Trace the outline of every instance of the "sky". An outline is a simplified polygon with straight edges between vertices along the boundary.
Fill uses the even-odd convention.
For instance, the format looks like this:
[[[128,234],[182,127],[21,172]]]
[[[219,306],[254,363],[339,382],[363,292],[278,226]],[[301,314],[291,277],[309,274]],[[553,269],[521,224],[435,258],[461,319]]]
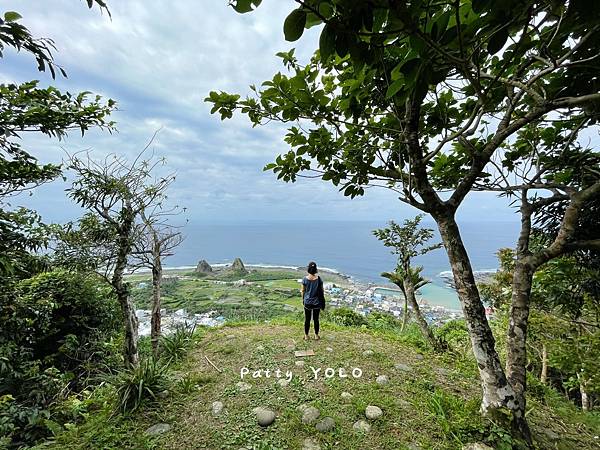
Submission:
[[[166,158],[168,169],[176,172],[177,178],[169,192],[170,202],[187,208],[187,219],[196,223],[267,221],[328,220],[399,220],[417,214],[416,210],[401,203],[393,192],[379,188],[369,189],[364,197],[349,199],[328,183],[318,180],[300,180],[294,184],[278,181],[272,172],[262,172],[263,166],[289,149],[283,140],[285,128],[279,124],[253,128],[247,118],[241,115],[222,122],[219,116],[210,114],[210,105],[203,100],[213,90],[247,95],[251,84],[258,85],[284,69],[275,53],[295,48],[300,61],[306,61],[318,44],[319,28],[307,30],[300,41],[293,43],[284,41],[282,26],[285,17],[294,7],[292,1],[264,0],[256,12],[240,15],[228,6],[227,0],[213,0],[168,2],[157,0],[107,0],[112,18],[97,8],[89,11],[84,0],[30,0],[11,4],[24,18],[20,21],[36,36],[54,39],[57,49],[54,60],[68,72],[68,78],[52,80],[49,74],[37,72],[35,62],[30,55],[6,51],[0,65],[0,82],[22,82],[37,78],[42,86],[53,85],[70,92],[89,91],[117,101],[118,109],[111,117],[118,124],[116,134],[93,130],[82,137],[76,132],[61,142],[37,134],[24,137],[24,147],[42,162],[60,162],[66,154],[89,149],[94,158],[116,153],[128,158],[135,157],[157,131],[152,147],[155,154]],[[62,222],[77,218],[83,212],[67,198],[64,190],[70,183],[59,180],[37,188],[30,196],[14,199],[13,203],[34,208],[49,222]],[[476,193],[469,196],[458,212],[459,221],[517,221],[517,216],[504,200],[490,193]]]

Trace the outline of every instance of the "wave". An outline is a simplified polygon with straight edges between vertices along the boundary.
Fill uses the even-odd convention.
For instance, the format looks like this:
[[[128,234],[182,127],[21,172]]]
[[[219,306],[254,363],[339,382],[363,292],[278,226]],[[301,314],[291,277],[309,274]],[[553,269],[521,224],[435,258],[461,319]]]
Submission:
[[[474,275],[494,274],[498,272],[498,268],[493,268],[495,269],[485,269],[475,270],[473,271]],[[440,272],[437,276],[441,278],[453,278],[453,274],[452,271],[448,270],[449,271],[444,271]]]

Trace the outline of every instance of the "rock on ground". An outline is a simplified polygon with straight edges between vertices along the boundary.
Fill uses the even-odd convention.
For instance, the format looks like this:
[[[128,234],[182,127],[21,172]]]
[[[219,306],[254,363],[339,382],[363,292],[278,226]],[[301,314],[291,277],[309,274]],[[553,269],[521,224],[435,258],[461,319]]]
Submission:
[[[362,420],[359,420],[353,424],[353,429],[360,432],[367,433],[371,430],[371,425],[367,422],[366,421],[361,419]]]
[[[251,385],[247,383],[241,381],[237,383],[236,384],[236,385],[239,391],[242,392],[246,391],[250,389],[251,389]]]
[[[394,366],[396,370],[407,371],[411,371],[412,369],[412,367],[406,364],[399,363]]]
[[[304,424],[308,424],[314,422],[320,415],[320,411],[316,408],[312,406],[307,406],[303,411],[302,421]]]
[[[305,361],[299,360],[300,361],[295,361],[295,365],[298,367],[304,367],[305,363]]]
[[[385,375],[381,375],[376,378],[376,382],[381,385],[384,385],[388,383],[389,381],[388,377]]]
[[[272,411],[268,409],[266,409],[259,407],[260,408],[255,408],[256,411],[255,411],[258,423],[262,426],[265,427],[270,425],[274,422],[275,418],[275,412]]]
[[[216,401],[212,403],[212,413],[215,417],[216,416],[220,415],[223,409],[223,403],[219,401]]]
[[[330,347],[326,347],[326,351],[329,352],[333,352],[333,348]]]
[[[320,446],[317,441],[311,438],[305,438],[303,442],[302,450],[320,450]]]
[[[371,356],[375,353],[371,350],[366,350],[363,352],[363,356]]]
[[[277,384],[282,387],[287,387],[290,381],[284,378],[279,380],[278,380]]]
[[[462,450],[493,450],[493,448],[485,444],[481,443],[471,443],[466,445],[465,445]]]
[[[349,401],[353,396],[351,393],[347,392],[342,392],[341,394],[341,398],[345,401]]]
[[[372,420],[377,419],[383,415],[383,412],[378,406],[368,405],[365,411],[365,415],[367,418]]]
[[[171,426],[168,424],[164,423],[160,423],[150,427],[146,430],[146,434],[151,435],[156,435],[164,433],[170,430]]]
[[[316,429],[321,432],[328,432],[332,430],[335,426],[335,422],[333,418],[329,417],[327,417],[322,420],[316,424]]]

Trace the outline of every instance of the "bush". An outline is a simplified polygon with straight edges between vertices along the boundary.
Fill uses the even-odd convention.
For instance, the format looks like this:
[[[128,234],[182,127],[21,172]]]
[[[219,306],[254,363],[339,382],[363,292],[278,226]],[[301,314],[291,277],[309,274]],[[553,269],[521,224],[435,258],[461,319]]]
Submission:
[[[132,412],[138,409],[143,402],[156,400],[159,393],[163,391],[167,387],[168,379],[167,375],[168,365],[164,364],[153,358],[142,359],[138,367],[121,372],[118,377],[116,382],[117,394],[119,399],[118,408],[122,413]]]
[[[443,343],[445,342],[449,347],[451,349],[462,354],[465,353],[470,353],[471,345],[466,323],[464,319],[452,320],[444,324],[436,329],[437,338]]]
[[[120,313],[116,301],[106,286],[94,277],[63,271],[54,271],[40,274],[13,284],[0,285],[0,399],[5,399],[0,404],[0,430],[14,446],[31,444],[48,433],[46,423],[52,406],[70,391],[83,388],[91,375],[106,371],[107,365],[116,362],[110,356],[115,350],[103,344],[117,333]]]
[[[171,334],[161,336],[160,343],[160,356],[170,361],[178,361],[186,355],[193,341],[193,337],[195,329],[195,326],[189,327],[191,326],[178,325]]]
[[[374,311],[366,317],[367,321],[367,327],[372,329],[383,330],[401,330],[401,322],[392,315],[391,314],[378,311]]]
[[[343,307],[329,310],[326,316],[327,320],[339,325],[346,326],[354,326],[359,327],[363,325],[367,325],[367,319],[360,314],[349,308]]]

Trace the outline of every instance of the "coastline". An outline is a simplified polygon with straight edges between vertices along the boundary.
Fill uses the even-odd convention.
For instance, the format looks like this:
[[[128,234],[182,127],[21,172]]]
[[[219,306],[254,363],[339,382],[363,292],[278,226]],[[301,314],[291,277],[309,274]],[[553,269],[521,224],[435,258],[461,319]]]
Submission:
[[[445,271],[437,275],[445,281],[443,286],[435,283],[431,283],[421,290],[426,291],[417,293],[420,306],[454,315],[462,315],[462,310],[456,292],[446,276],[451,277],[451,272]],[[397,292],[402,303],[401,291],[393,284],[377,284],[370,281],[360,280],[351,275],[345,274],[335,268],[319,267],[321,273],[333,275],[335,278],[334,283],[344,288],[348,288],[362,294],[368,291],[383,290]],[[297,272],[299,277],[304,275],[304,267],[282,264],[256,263],[243,263],[249,269],[260,269],[266,271],[279,271],[283,270]],[[191,265],[164,267],[164,274],[175,274],[194,270],[197,266]],[[233,262],[220,262],[209,264],[215,268],[221,269],[229,267]],[[476,271],[486,274],[495,273],[495,269],[487,269],[482,271]],[[140,269],[136,274],[149,273],[150,269]]]

